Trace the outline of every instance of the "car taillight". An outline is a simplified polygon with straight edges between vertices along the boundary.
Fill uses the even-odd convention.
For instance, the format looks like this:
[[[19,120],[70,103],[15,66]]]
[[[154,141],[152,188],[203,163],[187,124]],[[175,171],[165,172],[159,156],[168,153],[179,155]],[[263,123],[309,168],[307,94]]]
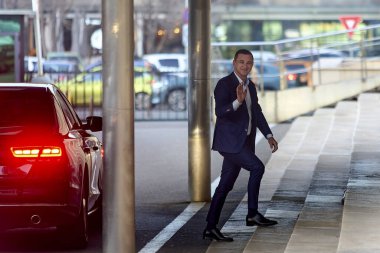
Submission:
[[[45,146],[43,147],[12,147],[11,150],[14,157],[25,158],[48,157],[58,157],[62,156],[62,151],[60,147],[50,146]]]
[[[287,78],[289,81],[293,81],[297,79],[297,74],[288,74]]]

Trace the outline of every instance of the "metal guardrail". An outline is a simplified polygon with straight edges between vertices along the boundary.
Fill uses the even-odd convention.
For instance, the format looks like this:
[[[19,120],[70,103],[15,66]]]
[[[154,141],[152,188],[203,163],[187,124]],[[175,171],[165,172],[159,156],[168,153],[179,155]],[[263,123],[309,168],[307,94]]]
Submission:
[[[159,74],[147,71],[135,71],[134,85],[135,89],[135,120],[187,120],[187,94],[188,80],[187,73],[179,72],[161,73]],[[101,70],[99,71],[67,72],[57,71],[53,73],[43,73],[59,87],[76,109],[79,115],[83,119],[90,115],[102,115],[103,86]],[[32,72],[26,72],[24,78],[28,83],[38,73]]]
[[[372,25],[366,27],[343,31],[327,33],[299,38],[281,40],[270,42],[215,42],[211,44],[213,50],[212,61],[220,61],[223,59],[227,59],[231,60],[235,51],[239,48],[245,48],[253,52],[255,59],[256,71],[251,76],[259,85],[260,89],[263,93],[267,90],[281,90],[303,86],[310,86],[326,84],[322,77],[326,72],[330,75],[332,71],[341,72],[354,71],[360,73],[360,79],[364,81],[377,70],[371,62],[377,62],[380,58],[380,25]],[[277,71],[268,72],[266,69],[268,65],[276,65]],[[278,83],[275,89],[273,84],[269,85],[275,77]],[[351,37],[348,35],[352,33]]]
[[[219,79],[232,71],[232,55],[237,49],[243,47],[253,51],[255,58],[255,67],[252,73],[251,77],[263,94],[268,90],[281,90],[307,86],[312,87],[339,81],[343,82],[346,77],[350,82],[354,78],[363,81],[376,76],[380,76],[380,25],[374,25],[363,28],[339,32],[334,32],[307,37],[269,42],[212,42],[211,73],[211,92]],[[135,120],[187,120],[188,78],[187,73],[179,73],[175,72],[158,74],[150,72],[135,74]],[[102,84],[101,71],[95,72],[85,72],[75,73],[71,72],[45,73],[64,91],[83,119],[90,114],[95,115],[100,115],[102,106]],[[24,75],[27,82],[35,73],[28,72]],[[346,36],[349,32],[353,32],[352,38],[347,40]]]

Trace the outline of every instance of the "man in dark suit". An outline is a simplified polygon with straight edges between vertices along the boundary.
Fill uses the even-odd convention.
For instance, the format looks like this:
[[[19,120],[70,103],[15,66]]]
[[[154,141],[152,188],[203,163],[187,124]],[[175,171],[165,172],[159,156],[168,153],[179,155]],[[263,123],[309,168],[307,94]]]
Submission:
[[[252,53],[245,49],[240,49],[235,54],[233,61],[234,72],[229,75],[219,80],[214,90],[215,104],[215,111],[217,118],[214,133],[212,149],[217,151],[224,157],[223,162],[220,181],[212,199],[207,217],[207,226],[203,233],[203,238],[214,239],[218,241],[233,241],[232,238],[224,236],[217,227],[219,219],[226,197],[233,187],[241,168],[247,169],[250,173],[248,185],[248,212],[246,218],[246,226],[269,226],[277,224],[277,222],[266,218],[258,212],[258,204],[259,190],[262,177],[264,173],[264,165],[255,154],[255,145],[256,129],[258,128],[266,138],[273,153],[278,149],[278,143],[274,138],[258,102],[257,92],[254,83],[248,79],[248,75],[253,67],[254,61]]]

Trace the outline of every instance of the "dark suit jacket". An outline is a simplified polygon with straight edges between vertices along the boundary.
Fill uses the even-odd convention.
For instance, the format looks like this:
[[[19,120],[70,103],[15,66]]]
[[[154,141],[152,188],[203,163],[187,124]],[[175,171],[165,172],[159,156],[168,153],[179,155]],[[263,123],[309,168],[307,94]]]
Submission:
[[[220,152],[237,153],[241,151],[247,137],[249,119],[248,110],[245,100],[235,112],[232,105],[232,102],[237,99],[236,89],[239,84],[239,82],[235,74],[232,72],[231,74],[219,80],[214,90],[215,104],[215,112],[217,117],[214,134],[212,149]],[[261,108],[258,102],[257,92],[254,84],[251,80],[248,85],[252,103],[251,104],[252,119],[251,138],[252,146],[254,151],[255,144],[256,128],[260,130],[264,136],[272,133],[264,116]]]

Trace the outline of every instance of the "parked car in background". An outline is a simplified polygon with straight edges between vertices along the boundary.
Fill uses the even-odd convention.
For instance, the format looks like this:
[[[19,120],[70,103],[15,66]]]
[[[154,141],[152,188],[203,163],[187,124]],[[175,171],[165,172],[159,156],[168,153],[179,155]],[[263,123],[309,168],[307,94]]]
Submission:
[[[222,77],[229,74],[233,71],[233,59],[217,59],[219,60],[214,59],[212,60],[211,61],[211,75],[215,75],[214,74],[219,76]]]
[[[321,59],[326,59],[331,62],[336,62],[340,63],[345,57],[346,59],[346,54],[339,50],[323,48],[318,50],[312,49],[306,49],[291,51],[283,55],[283,59],[284,61],[293,60],[299,60],[315,62]]]
[[[187,106],[187,100],[188,78],[188,73],[178,72],[180,73],[163,73],[158,77],[158,81],[154,83],[153,88],[152,99],[151,101],[153,106],[161,104],[167,104],[169,108],[174,111],[182,111],[186,110]]]
[[[47,60],[56,60],[61,61],[59,60],[67,61],[75,63],[78,67],[81,72],[84,69],[82,60],[79,54],[74,52],[49,52],[47,55]]]
[[[359,58],[367,58],[380,57],[380,43],[378,38],[376,42],[375,41],[369,44],[365,44],[361,45],[358,43],[354,45],[351,45],[342,49],[342,53],[347,57],[354,58],[358,57]]]
[[[156,54],[147,54],[143,56],[143,59],[150,63],[153,67],[153,71],[160,73],[165,72],[187,72],[188,70],[188,59],[186,54],[168,53],[160,53]]]
[[[267,64],[255,63],[254,65],[256,74],[252,74],[258,76],[254,77],[256,76],[251,76],[251,78],[257,85],[260,90],[262,86],[265,90],[280,90],[281,74],[280,69],[278,66],[271,64]],[[285,79],[287,83],[287,87],[290,88],[298,87],[296,80],[298,76],[294,73],[285,73]]]
[[[42,63],[43,69],[43,73],[50,77],[51,80],[55,83],[60,82],[71,79],[81,72],[79,66],[75,62],[63,60],[47,60]]]
[[[288,61],[284,62],[286,70],[289,74],[292,73],[296,75],[296,86],[312,86],[312,72],[313,66],[312,62],[308,61],[298,60],[291,60],[293,61]]]
[[[251,51],[252,55],[253,54],[255,64],[256,63],[266,63],[277,64],[278,58],[276,54],[270,51],[261,50],[257,50],[255,51]]]
[[[73,108],[64,95],[57,87],[51,84],[15,83],[0,83],[0,214],[2,218],[0,229],[5,230],[19,228],[28,228],[39,229],[56,227],[66,245],[81,248],[86,247],[88,240],[88,215],[101,207],[101,196],[103,187],[102,178],[103,173],[102,144],[91,132],[102,131],[102,118],[93,116],[87,117],[86,123],[82,123]]]
[[[80,68],[75,62],[63,60],[49,60],[41,59],[42,67],[43,74],[50,78],[53,83],[62,82],[62,81],[71,79],[81,72]],[[37,57],[25,57],[24,60],[25,80],[30,81],[32,78],[37,76],[38,72],[38,64]]]
[[[62,82],[57,84],[73,104],[77,106],[89,105],[98,106],[102,105],[103,92],[102,71],[102,64],[100,61],[98,64],[94,64],[84,72],[77,75],[70,80]],[[135,108],[138,110],[142,110],[149,109],[151,105],[152,84],[155,81],[151,70],[148,64],[142,60],[135,60],[134,71],[134,80],[135,102]]]

